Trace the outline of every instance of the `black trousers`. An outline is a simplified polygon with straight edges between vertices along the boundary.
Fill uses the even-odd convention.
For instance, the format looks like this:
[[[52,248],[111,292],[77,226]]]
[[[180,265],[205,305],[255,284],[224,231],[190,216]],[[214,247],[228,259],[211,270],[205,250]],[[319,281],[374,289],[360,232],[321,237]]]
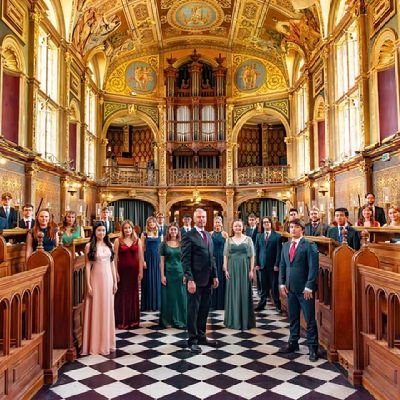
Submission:
[[[315,296],[309,300],[304,300],[304,293],[294,293],[289,290],[288,295],[288,308],[290,327],[290,333],[289,342],[297,343],[300,337],[300,311],[303,311],[304,318],[307,324],[307,344],[309,348],[318,349],[318,336],[317,323],[315,317]]]
[[[187,321],[188,335],[189,333],[188,341],[188,345],[190,346],[206,340],[206,326],[208,315],[210,302],[211,292],[211,287],[200,287],[196,286],[196,292],[193,294],[188,293]]]
[[[276,308],[280,308],[281,304],[279,294],[279,286],[278,282],[279,278],[279,271],[274,271],[273,268],[265,268],[259,270],[261,279],[260,280],[261,286],[260,305],[265,306],[267,302],[267,298],[270,292]]]

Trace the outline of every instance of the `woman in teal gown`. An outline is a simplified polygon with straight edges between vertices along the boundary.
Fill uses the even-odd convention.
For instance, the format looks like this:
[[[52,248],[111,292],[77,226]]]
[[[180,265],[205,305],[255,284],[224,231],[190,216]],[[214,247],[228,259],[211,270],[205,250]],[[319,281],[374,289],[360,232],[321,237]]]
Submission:
[[[165,239],[162,243],[160,249],[160,265],[161,281],[162,285],[161,290],[161,300],[160,325],[164,327],[173,327],[183,329],[186,327],[187,312],[187,296],[183,270],[181,259],[180,234],[179,228],[176,223],[171,223],[168,228],[168,231]]]
[[[82,227],[78,225],[75,211],[67,211],[65,216],[63,220],[63,233],[62,240],[64,245],[69,245],[74,239],[78,239],[84,237],[84,233]]]
[[[251,238],[243,234],[243,223],[240,219],[233,222],[233,229],[234,235],[225,242],[224,253],[224,270],[226,278],[225,314],[224,323],[227,328],[242,330],[250,329],[256,327],[252,296],[252,283],[254,272],[254,246]]]

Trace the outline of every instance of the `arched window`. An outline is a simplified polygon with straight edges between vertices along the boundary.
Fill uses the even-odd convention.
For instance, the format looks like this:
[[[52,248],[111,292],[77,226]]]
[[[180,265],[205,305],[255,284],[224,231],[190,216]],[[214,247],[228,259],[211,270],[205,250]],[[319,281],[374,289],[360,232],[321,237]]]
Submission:
[[[37,102],[36,139],[36,151],[42,154],[42,157],[54,162],[59,157],[58,142],[59,94],[59,51],[55,43],[51,39],[49,34],[42,28],[40,28],[39,37],[39,43],[37,67],[37,77],[39,81],[39,90]]]
[[[360,96],[359,89],[356,80],[360,72],[359,61],[359,42],[357,28],[357,23],[353,22],[344,32],[339,38],[335,45],[336,52],[335,56],[336,66],[335,70],[336,74],[335,78],[336,86],[335,96],[337,136],[336,139],[337,146],[336,151],[336,158],[340,161],[352,157],[361,146],[361,119]]]

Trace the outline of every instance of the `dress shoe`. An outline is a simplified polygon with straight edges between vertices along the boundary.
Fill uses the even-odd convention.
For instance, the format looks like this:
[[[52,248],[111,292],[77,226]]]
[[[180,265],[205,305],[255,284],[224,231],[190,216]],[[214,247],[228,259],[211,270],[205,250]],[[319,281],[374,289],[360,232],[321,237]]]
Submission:
[[[255,311],[260,311],[264,309],[265,308],[265,304],[258,304],[255,309]]]
[[[314,349],[310,349],[309,354],[309,359],[311,362],[315,362],[317,361],[319,357],[318,355],[318,351]]]
[[[299,346],[298,343],[290,343],[290,341],[287,345],[279,350],[279,353],[285,354],[288,353],[292,353],[299,350]]]
[[[282,307],[276,307],[276,311],[280,314],[283,312],[281,308]]]
[[[203,351],[202,350],[199,345],[195,344],[192,344],[190,347],[190,351],[194,354],[199,354]]]

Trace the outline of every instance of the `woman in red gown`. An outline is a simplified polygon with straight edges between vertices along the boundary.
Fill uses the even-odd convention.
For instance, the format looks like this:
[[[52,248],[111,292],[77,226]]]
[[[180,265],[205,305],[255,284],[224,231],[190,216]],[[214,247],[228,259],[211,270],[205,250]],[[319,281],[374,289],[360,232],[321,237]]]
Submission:
[[[133,329],[139,327],[140,318],[139,299],[139,285],[143,275],[143,268],[144,258],[142,244],[137,235],[134,229],[134,225],[131,221],[127,220],[122,223],[121,230],[121,237],[117,239],[114,244],[115,254],[117,269],[118,289],[115,296],[115,322],[118,329]]]

